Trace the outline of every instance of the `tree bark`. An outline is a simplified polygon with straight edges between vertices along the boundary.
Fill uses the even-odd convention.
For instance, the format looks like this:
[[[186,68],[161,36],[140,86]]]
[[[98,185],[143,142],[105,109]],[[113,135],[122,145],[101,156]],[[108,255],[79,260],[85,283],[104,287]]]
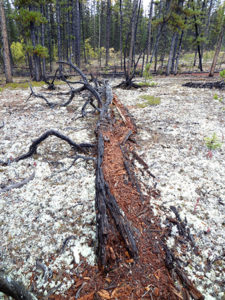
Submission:
[[[39,61],[38,57],[36,53],[33,54],[34,68],[34,80],[36,81],[40,81],[40,76]],[[32,20],[30,23],[30,30],[31,38],[33,49],[35,49],[36,45],[35,28],[34,23]]]
[[[223,38],[225,31],[225,16],[223,22],[221,29],[221,31],[220,31],[217,43],[215,52],[213,60],[209,74],[209,77],[213,77],[214,75],[214,73],[217,61],[220,51],[222,43]]]
[[[180,38],[179,45],[175,60],[174,75],[176,75],[178,70],[179,60],[180,55],[181,51],[182,41],[183,41],[184,31],[182,31]]]
[[[41,43],[44,48],[45,45],[45,25],[43,22],[41,25]],[[44,57],[42,60],[42,77],[45,78],[46,76],[46,60]],[[41,5],[41,12],[44,17],[45,14],[44,9],[44,5]]]
[[[75,48],[74,46],[75,54],[74,52],[75,58],[75,62],[78,67],[80,67],[80,13],[79,4],[79,0],[75,0],[74,5],[74,19],[75,17],[74,24],[75,42]]]
[[[107,0],[107,10],[106,27],[106,57],[105,66],[108,66],[109,58],[109,50],[110,38],[111,22],[111,0]]]
[[[166,75],[169,75],[171,73],[172,61],[172,60],[174,56],[175,47],[175,43],[177,38],[177,33],[176,31],[173,35],[171,43],[170,51],[169,56],[168,62],[167,64]]]
[[[119,28],[120,36],[120,59],[121,71],[123,68],[123,51],[122,38],[123,22],[122,6],[122,0],[120,0],[120,4],[119,2],[120,8],[120,24]]]
[[[57,28],[57,34],[58,50],[58,58],[60,62],[62,59],[62,52],[61,45],[62,47],[61,38],[61,30],[60,26],[61,24],[61,20],[60,5],[59,0],[57,0],[56,3],[56,12]],[[59,65],[59,70],[61,74],[62,71],[62,65]]]
[[[196,16],[194,13],[194,19],[195,33],[197,45],[197,51],[199,59],[199,67],[200,71],[203,71],[202,64],[202,58],[201,51],[200,42],[198,42],[198,39],[200,35],[199,30],[199,28]],[[195,5],[193,0],[192,1],[193,10],[195,10]]]
[[[138,5],[138,0],[134,0],[133,4],[133,8],[131,24],[131,38],[129,54],[128,60],[127,73],[128,77],[130,76],[131,70],[131,66],[132,62],[133,54],[135,39],[136,20],[136,17]]]
[[[147,47],[147,56],[146,63],[150,62],[149,61],[150,52],[151,48],[151,34],[152,18],[153,4],[153,0],[152,0],[150,5],[149,14],[148,28],[148,32]]]
[[[0,15],[1,27],[3,43],[3,49],[4,63],[5,71],[6,83],[9,83],[13,81],[12,76],[10,60],[10,55],[8,39],[6,24],[5,14],[3,4],[3,0],[0,0]]]

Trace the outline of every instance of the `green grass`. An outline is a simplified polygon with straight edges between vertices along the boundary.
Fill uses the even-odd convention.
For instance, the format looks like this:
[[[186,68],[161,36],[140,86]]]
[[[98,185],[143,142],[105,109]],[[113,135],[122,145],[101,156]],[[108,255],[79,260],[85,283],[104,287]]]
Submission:
[[[153,87],[157,85],[155,82],[140,82],[136,84],[140,85],[138,86],[142,86]]]
[[[161,101],[160,97],[156,97],[151,95],[143,95],[139,98],[146,100],[146,102],[142,103],[138,103],[137,106],[141,108],[144,108],[148,106],[153,106],[158,105],[162,102]]]
[[[206,145],[208,149],[213,150],[220,148],[221,148],[222,144],[219,140],[216,134],[217,133],[213,133],[212,137],[206,137],[204,138],[205,142]]]
[[[3,86],[2,89],[20,89],[29,88],[29,82],[17,83],[19,82],[14,82],[12,83],[8,83]],[[37,87],[43,86],[45,83],[42,81],[38,82],[32,81],[31,84],[32,86]]]
[[[214,94],[213,98],[216,100],[219,100],[217,101],[222,102],[223,100],[223,98],[218,96],[217,94]]]
[[[5,89],[24,89],[29,88],[29,82],[23,82],[21,83],[15,82],[11,83],[4,84],[0,89],[0,92],[4,90]],[[36,82],[37,81],[32,81],[31,84],[34,87],[40,87],[46,84],[44,81]],[[57,85],[61,85],[66,83],[62,81],[61,81],[55,81],[54,84]]]

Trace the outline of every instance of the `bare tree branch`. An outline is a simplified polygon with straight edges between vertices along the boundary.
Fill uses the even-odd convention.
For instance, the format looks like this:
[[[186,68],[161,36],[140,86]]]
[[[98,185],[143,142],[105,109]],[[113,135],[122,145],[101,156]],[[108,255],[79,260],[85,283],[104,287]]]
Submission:
[[[64,135],[53,129],[51,129],[42,134],[40,137],[33,141],[33,142],[29,148],[29,151],[26,153],[12,160],[17,162],[19,161],[27,158],[32,156],[32,155],[36,153],[38,145],[50,136],[55,136],[65,141],[75,149],[78,151],[83,152],[85,152],[84,148],[92,148],[96,146],[92,144],[86,143],[77,144],[68,137]]]
[[[12,184],[1,189],[0,190],[0,194],[7,191],[10,191],[11,189],[20,188],[29,182],[34,179],[35,175],[35,170],[30,177],[26,178],[20,182]]]

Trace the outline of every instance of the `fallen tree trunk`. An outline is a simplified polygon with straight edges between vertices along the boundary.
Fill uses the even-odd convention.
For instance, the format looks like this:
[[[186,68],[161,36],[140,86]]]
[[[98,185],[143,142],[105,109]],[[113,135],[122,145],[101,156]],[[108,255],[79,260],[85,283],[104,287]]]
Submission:
[[[84,88],[90,92],[90,97],[83,107],[82,114],[85,112],[85,108],[88,103],[92,103],[96,99],[98,103],[95,107],[99,114],[99,118],[96,125],[97,149],[96,178],[95,184],[96,190],[95,204],[96,208],[97,240],[97,256],[99,268],[96,272],[96,268],[83,263],[83,271],[78,274],[74,270],[74,276],[77,276],[77,284],[71,287],[65,294],[68,299],[73,296],[85,299],[108,299],[114,298],[125,299],[157,298],[174,300],[181,299],[183,293],[188,300],[189,294],[199,300],[204,298],[194,287],[192,283],[186,278],[179,265],[174,265],[174,256],[165,250],[164,233],[153,213],[150,202],[152,196],[159,193],[153,188],[147,187],[147,191],[144,195],[141,190],[141,185],[134,169],[142,168],[141,172],[147,176],[155,177],[150,171],[147,165],[135,150],[135,143],[133,138],[136,132],[136,127],[128,111],[113,93],[107,81],[100,88],[98,80],[93,81],[96,86],[91,85],[86,76],[75,66],[70,63],[65,63],[72,67],[82,77]],[[29,157],[35,153],[39,144],[52,134],[68,143],[78,152],[87,152],[83,150],[96,146],[88,143],[77,144],[68,137],[54,130],[49,130],[33,141],[28,152],[15,158],[12,162],[16,162]],[[169,271],[174,269],[182,285],[182,293],[176,287]],[[75,237],[71,234],[64,242],[59,252],[63,252],[69,240]],[[79,158],[89,159],[93,158],[76,155],[75,160]],[[1,162],[6,167],[10,162]],[[55,299],[56,295],[51,295],[50,299]],[[88,282],[85,281],[88,273]],[[140,166],[135,165],[135,160]]]

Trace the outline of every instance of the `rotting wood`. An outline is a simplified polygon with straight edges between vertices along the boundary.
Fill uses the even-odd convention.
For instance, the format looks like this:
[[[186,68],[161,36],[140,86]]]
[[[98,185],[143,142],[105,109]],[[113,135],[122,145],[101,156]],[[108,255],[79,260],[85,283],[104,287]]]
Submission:
[[[195,82],[188,82],[184,84],[182,85],[186,87],[196,88],[200,88],[219,89],[225,90],[225,83],[222,79],[222,81],[210,82],[201,83]]]

